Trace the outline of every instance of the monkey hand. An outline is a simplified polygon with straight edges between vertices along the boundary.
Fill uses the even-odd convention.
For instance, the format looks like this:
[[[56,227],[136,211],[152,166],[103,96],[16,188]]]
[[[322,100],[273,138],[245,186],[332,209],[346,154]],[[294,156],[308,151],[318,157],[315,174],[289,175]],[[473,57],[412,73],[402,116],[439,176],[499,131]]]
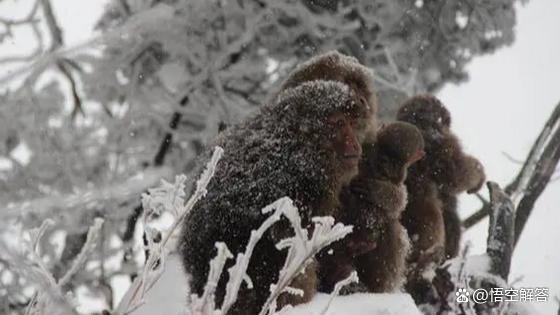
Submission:
[[[465,156],[465,163],[466,167],[469,171],[468,174],[469,184],[467,188],[467,193],[471,194],[476,192],[481,189],[485,182],[485,174],[484,169],[481,163],[475,158],[470,156]]]

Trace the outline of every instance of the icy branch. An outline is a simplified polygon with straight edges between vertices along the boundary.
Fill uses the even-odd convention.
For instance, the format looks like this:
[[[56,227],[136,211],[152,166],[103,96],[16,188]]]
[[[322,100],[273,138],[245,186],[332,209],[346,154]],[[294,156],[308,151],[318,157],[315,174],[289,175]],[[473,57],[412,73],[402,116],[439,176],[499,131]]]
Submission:
[[[240,253],[237,255],[235,265],[228,270],[229,276],[229,280],[226,286],[226,293],[222,307],[222,308],[218,314],[226,314],[236,301],[240,287],[243,281],[247,282],[249,288],[253,286],[251,280],[246,273],[254,248],[267,230],[273,225],[280,220],[280,216],[288,209],[286,208],[293,206],[292,201],[288,198],[283,198],[276,201],[263,209],[263,213],[274,211],[273,215],[269,216],[261,225],[257,230],[251,232],[250,238],[244,253]]]
[[[94,221],[93,226],[89,229],[85,243],[81,249],[80,253],[76,257],[73,262],[70,268],[58,282],[59,287],[64,287],[76,273],[80,270],[87,260],[89,256],[93,251],[98,240],[100,235],[102,226],[105,221],[101,218],[96,218]]]
[[[217,253],[216,257],[210,262],[210,268],[208,276],[208,279],[201,297],[193,295],[191,305],[191,314],[213,314],[215,306],[214,302],[215,292],[221,275],[227,259],[232,258],[232,255],[225,243],[219,242],[216,243]],[[221,313],[226,315],[227,311],[226,310]]]
[[[101,227],[103,223],[103,219],[96,219],[93,226],[89,229],[87,241],[81,252],[74,261],[72,266],[62,278],[57,282],[41,258],[39,244],[46,231],[54,224],[52,220],[46,220],[39,228],[31,230],[27,233],[29,239],[20,241],[25,246],[22,253],[19,249],[5,248],[4,251],[13,260],[16,271],[36,285],[36,292],[32,297],[27,306],[26,314],[76,314],[69,300],[70,296],[63,293],[62,288],[83,265],[95,246]]]
[[[216,147],[212,156],[205,169],[197,182],[195,192],[184,205],[179,204],[183,201],[184,192],[183,194],[185,176],[178,176],[174,184],[163,181],[161,187],[149,191],[155,195],[143,195],[143,205],[148,206],[144,213],[144,222],[147,222],[150,215],[164,210],[169,211],[175,216],[175,220],[163,240],[158,242],[155,238],[156,233],[146,227],[146,232],[149,253],[147,260],[141,273],[133,282],[118,305],[113,314],[118,315],[128,314],[141,306],[144,302],[145,295],[159,279],[164,269],[167,246],[171,237],[175,234],[185,217],[192,209],[198,201],[206,195],[206,188],[213,176],[217,165],[223,153],[222,147]]]
[[[301,226],[301,220],[296,207],[290,202],[283,213],[289,220],[295,232],[295,236],[283,240],[276,245],[278,249],[288,248],[288,252],[284,266],[279,273],[279,279],[277,283],[271,286],[271,294],[267,299],[261,310],[260,315],[273,314],[276,312],[276,301],[278,297],[290,284],[295,277],[311,262],[313,257],[323,248],[327,246],[331,243],[344,237],[352,231],[352,226],[345,226],[341,223],[334,224],[334,218],[330,217],[314,217],[312,220],[314,224],[313,235],[308,239],[307,230]]]

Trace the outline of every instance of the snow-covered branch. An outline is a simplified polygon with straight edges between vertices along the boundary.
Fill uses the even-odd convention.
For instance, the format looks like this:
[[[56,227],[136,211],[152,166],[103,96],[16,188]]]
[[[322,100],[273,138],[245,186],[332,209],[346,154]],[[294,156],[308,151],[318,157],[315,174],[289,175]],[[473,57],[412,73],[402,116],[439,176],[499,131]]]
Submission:
[[[513,203],[509,197],[505,193],[495,182],[488,182],[488,187],[490,194],[490,200],[491,208],[489,230],[487,244],[487,254],[490,258],[492,262],[490,272],[499,276],[507,282],[509,273],[513,251],[514,237],[514,227],[515,215]]]
[[[327,246],[333,242],[343,238],[352,231],[352,226],[345,226],[341,223],[334,224],[334,218],[330,217],[316,217],[312,218],[314,225],[313,233],[310,239],[306,229],[301,226],[301,218],[296,207],[290,202],[283,213],[288,218],[295,232],[295,236],[283,240],[277,244],[278,250],[288,248],[288,252],[284,266],[279,273],[279,278],[277,283],[271,286],[271,294],[267,299],[261,310],[260,315],[273,314],[276,312],[276,301],[279,295],[283,293],[297,275],[304,270],[307,265],[312,262],[313,257],[323,248]]]
[[[62,278],[57,281],[52,274],[41,256],[40,244],[45,232],[55,223],[51,220],[47,220],[38,228],[30,230],[19,240],[19,244],[24,245],[24,248],[15,248],[5,245],[2,249],[3,254],[7,256],[2,258],[12,263],[15,272],[19,273],[22,277],[27,279],[34,284],[35,292],[27,304],[26,314],[75,314],[71,293],[64,293],[63,288],[68,282],[85,263],[96,246],[104,220],[100,218],[96,218],[92,227],[89,230],[86,242],[81,251],[73,262],[72,266],[65,274]]]
[[[163,178],[167,178],[171,177],[172,172],[170,168],[166,167],[161,167],[147,170],[136,175],[123,182],[111,184],[106,187],[84,191],[79,191],[72,194],[64,195],[56,195],[20,202],[8,203],[0,213],[0,217],[3,220],[13,219],[30,213],[46,215],[48,213],[55,213],[61,211],[71,211],[77,208],[86,209],[95,209],[94,204],[102,204],[111,200],[121,202],[129,200],[137,196],[150,187],[151,187]]]
[[[252,289],[252,281],[246,273],[254,248],[267,230],[280,220],[281,216],[285,216],[290,222],[295,233],[293,237],[282,240],[277,246],[279,250],[289,249],[284,266],[279,272],[279,281],[271,286],[271,293],[262,307],[260,314],[276,314],[276,300],[282,292],[295,292],[299,289],[289,287],[290,284],[299,273],[304,271],[306,267],[320,250],[331,243],[342,238],[352,231],[352,227],[340,223],[334,224],[333,217],[317,217],[312,219],[315,225],[313,234],[309,239],[307,230],[301,226],[301,218],[297,209],[290,198],[284,197],[263,208],[262,213],[272,213],[261,225],[257,230],[252,231],[245,252],[237,254],[235,265],[228,269],[229,278],[226,288],[226,294],[221,309],[214,309],[215,289],[224,266],[225,260],[232,257],[224,243],[217,243],[218,254],[210,263],[210,270],[206,286],[201,296],[191,295],[190,314],[197,315],[225,315],[237,300],[240,287],[243,282],[247,283],[248,288]],[[356,280],[357,276],[353,275],[347,279],[341,281],[335,294],[345,285]]]

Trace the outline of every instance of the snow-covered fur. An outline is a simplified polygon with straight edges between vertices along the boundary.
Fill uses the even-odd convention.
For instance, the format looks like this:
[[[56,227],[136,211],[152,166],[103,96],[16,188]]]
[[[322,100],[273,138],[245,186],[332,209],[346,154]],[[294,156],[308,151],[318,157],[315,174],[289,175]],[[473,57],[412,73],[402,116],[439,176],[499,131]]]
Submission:
[[[338,53],[337,51],[332,51],[319,55],[297,66],[296,68],[282,84],[282,90],[296,86],[304,82],[316,80],[337,81],[356,81],[358,85],[362,85],[367,90],[373,93],[373,83],[374,79],[372,70],[360,64],[356,58]]]
[[[335,81],[344,83],[350,87],[350,91],[354,99],[363,104],[366,111],[366,115],[371,117],[372,121],[368,122],[375,126],[377,125],[377,118],[378,104],[374,87],[374,79],[373,70],[362,65],[356,58],[338,53],[337,51],[331,51],[312,58],[305,62],[297,66],[295,70],[289,75],[281,86],[280,92],[297,86],[302,83],[317,80]],[[369,132],[364,135],[366,141],[374,142],[375,138],[376,128],[370,128]]]
[[[227,130],[217,141],[225,152],[208,187],[208,195],[196,205],[186,220],[182,232],[182,240],[180,247],[186,271],[191,275],[191,291],[201,294],[207,279],[209,268],[208,263],[215,254],[214,242],[225,242],[233,254],[243,251],[252,230],[257,229],[267,216],[260,213],[263,207],[284,196],[293,199],[305,224],[309,224],[312,216],[332,214],[333,209],[318,207],[334,203],[324,201],[337,198],[337,172],[333,169],[335,154],[328,146],[332,131],[325,120],[331,114],[337,112],[353,113],[361,107],[354,101],[349,85],[334,81],[314,80],[286,89],[273,101],[244,122]],[[276,251],[275,244],[280,239],[291,234],[288,224],[267,234],[255,248],[247,273],[255,286],[252,290],[242,289],[237,303],[230,313],[256,314],[269,293],[269,286],[276,281],[278,272],[284,263],[285,252]],[[228,274],[223,274],[219,282],[217,292],[218,306],[222,301]]]

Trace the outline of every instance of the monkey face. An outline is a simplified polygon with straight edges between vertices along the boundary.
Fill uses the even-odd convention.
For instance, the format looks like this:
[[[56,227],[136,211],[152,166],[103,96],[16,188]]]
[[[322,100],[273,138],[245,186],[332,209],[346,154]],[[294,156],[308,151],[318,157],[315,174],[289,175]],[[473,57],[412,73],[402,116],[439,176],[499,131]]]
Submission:
[[[358,118],[352,117],[350,115],[339,112],[332,114],[326,119],[329,127],[330,137],[332,150],[335,152],[336,159],[339,167],[344,173],[353,173],[357,171],[362,152],[361,144],[358,135]]]
[[[358,140],[362,143],[365,141],[374,142],[376,137],[377,125],[376,115],[378,106],[373,83],[374,79],[372,71],[358,62],[354,57],[346,56],[335,51],[333,51],[317,56],[299,66],[290,75],[283,84],[281,90],[296,87],[306,82],[310,82],[319,80],[328,81],[339,82],[343,83],[350,88],[353,102],[358,105],[359,113],[354,113],[359,116],[358,123],[358,130],[364,130],[358,132]]]

